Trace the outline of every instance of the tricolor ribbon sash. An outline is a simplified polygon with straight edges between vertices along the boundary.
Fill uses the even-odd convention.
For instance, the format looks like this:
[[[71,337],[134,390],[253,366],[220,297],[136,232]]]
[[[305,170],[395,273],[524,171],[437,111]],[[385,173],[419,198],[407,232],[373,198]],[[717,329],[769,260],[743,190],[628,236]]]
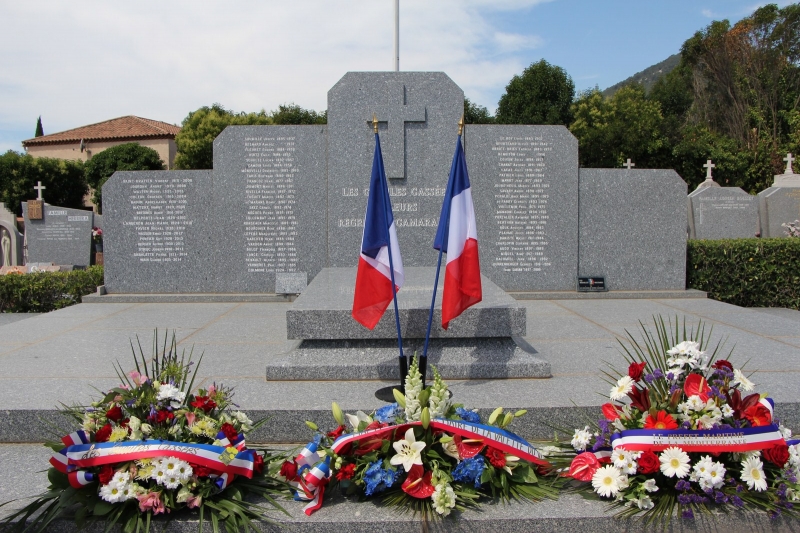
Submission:
[[[330,456],[324,459],[319,461],[311,467],[306,466],[306,471],[304,475],[299,475],[289,484],[296,488],[295,500],[302,501],[310,501],[310,503],[303,508],[304,513],[309,516],[321,507],[323,503],[325,487],[329,480],[331,475],[330,462]],[[304,450],[308,450],[311,445],[316,449],[316,445],[312,441]],[[313,454],[318,456],[314,450]]]
[[[459,436],[463,438],[480,440],[491,447],[533,463],[545,466],[549,465],[540,452],[522,438],[508,431],[494,427],[470,422],[445,419],[433,419],[430,423],[431,428]],[[405,432],[408,427],[421,425],[421,421],[402,424],[340,436],[334,443],[332,449],[337,454],[347,445],[371,436],[375,437],[379,434],[388,434],[394,431]]]
[[[211,469],[218,477],[227,474],[226,480],[234,475],[240,475],[252,479],[255,452],[251,450],[238,451],[228,462],[228,449],[220,446],[192,443],[154,440],[147,441],[134,441],[74,444],[53,454],[50,463],[58,470],[65,473],[80,469],[157,457],[173,457]]]
[[[771,424],[765,426],[742,428],[712,429],[706,430],[653,430],[647,429],[622,431],[611,436],[611,444],[614,449],[618,447],[630,451],[648,451],[659,452],[670,447],[677,447],[686,452],[745,452],[766,449],[778,444],[783,444],[785,441],[777,425]]]

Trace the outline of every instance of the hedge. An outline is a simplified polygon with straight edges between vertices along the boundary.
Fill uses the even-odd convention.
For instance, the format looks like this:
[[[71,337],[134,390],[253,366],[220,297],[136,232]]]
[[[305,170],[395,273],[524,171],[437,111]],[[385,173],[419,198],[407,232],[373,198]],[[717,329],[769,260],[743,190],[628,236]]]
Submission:
[[[780,307],[800,310],[800,238],[749,238],[731,240],[689,240],[687,252],[687,287],[708,292],[710,298],[743,307]]]
[[[12,274],[0,276],[0,312],[47,312],[69,306],[80,302],[82,296],[96,292],[97,287],[103,284],[103,266],[92,266],[84,270],[76,270],[68,272],[44,272],[28,274]]]

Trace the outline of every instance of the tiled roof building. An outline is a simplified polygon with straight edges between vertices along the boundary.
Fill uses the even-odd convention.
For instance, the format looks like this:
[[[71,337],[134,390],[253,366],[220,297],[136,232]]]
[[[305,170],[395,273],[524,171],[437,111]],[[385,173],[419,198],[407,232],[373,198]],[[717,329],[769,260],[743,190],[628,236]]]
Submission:
[[[29,139],[22,142],[27,153],[35,157],[53,157],[62,159],[87,160],[103,150],[121,144],[133,142],[155,149],[169,168],[173,168],[176,151],[175,137],[181,128],[164,122],[133,116],[125,116],[94,124]]]

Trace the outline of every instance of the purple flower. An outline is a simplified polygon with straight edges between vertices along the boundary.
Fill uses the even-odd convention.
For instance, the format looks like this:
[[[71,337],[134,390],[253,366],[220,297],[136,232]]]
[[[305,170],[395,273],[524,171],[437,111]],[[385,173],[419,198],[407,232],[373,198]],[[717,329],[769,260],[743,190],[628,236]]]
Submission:
[[[686,491],[691,489],[691,483],[688,481],[681,479],[676,483],[675,489],[681,491]]]
[[[694,515],[691,509],[684,509],[682,512],[682,517],[685,519],[693,519],[694,517]]]
[[[745,505],[744,504],[743,500],[739,497],[735,495],[734,495],[732,496],[731,497],[731,503],[735,506],[739,508],[743,507]]]
[[[678,502],[682,505],[686,505],[690,504],[692,499],[689,495],[685,494],[681,494],[679,495],[678,496]]]

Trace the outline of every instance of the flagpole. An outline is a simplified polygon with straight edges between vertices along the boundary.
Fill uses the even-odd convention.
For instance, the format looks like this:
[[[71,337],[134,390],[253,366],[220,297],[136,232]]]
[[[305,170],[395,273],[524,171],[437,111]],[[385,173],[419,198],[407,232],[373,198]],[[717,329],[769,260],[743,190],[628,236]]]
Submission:
[[[382,189],[381,194],[384,216],[384,226],[387,232],[387,249],[389,258],[390,274],[391,281],[397,333],[399,352],[400,390],[404,392],[404,384],[408,371],[408,364],[403,352],[402,338],[399,317],[399,313],[393,263],[391,239],[389,232],[389,226],[387,198],[388,194],[388,184],[386,181],[385,173],[381,167],[380,177]],[[373,113],[373,127],[376,138],[376,143],[379,142],[378,131],[378,123],[377,116]]]
[[[423,350],[423,354],[419,362],[422,377],[423,389],[425,384],[427,365],[427,355],[429,344],[432,321],[434,311],[441,265],[442,255],[443,255],[442,248],[440,245],[439,251],[432,298],[427,325],[425,341]],[[458,142],[461,143],[461,139],[464,123],[464,118],[463,114],[459,122],[458,138]],[[450,202],[446,202],[446,216],[442,217],[446,220],[449,220],[450,207]]]

